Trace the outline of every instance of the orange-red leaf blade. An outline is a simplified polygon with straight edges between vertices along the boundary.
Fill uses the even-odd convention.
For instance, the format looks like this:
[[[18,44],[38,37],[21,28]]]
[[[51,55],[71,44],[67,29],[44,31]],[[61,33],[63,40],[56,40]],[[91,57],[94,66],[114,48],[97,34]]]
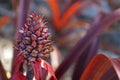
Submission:
[[[0,27],[1,27],[7,23],[9,21],[9,17],[5,16],[3,16],[0,20]]]
[[[47,0],[47,2],[51,9],[53,13],[53,20],[54,24],[56,24],[57,25],[59,20],[60,14],[59,8],[57,0]]]
[[[60,27],[57,27],[59,28],[57,29],[62,28],[63,25],[67,25],[66,24],[73,14],[77,9],[81,6],[82,2],[76,2],[72,5],[70,6],[72,7],[68,8],[68,9],[63,15],[61,19],[61,23],[60,24],[59,23]]]
[[[119,69],[120,64],[118,64],[120,61],[120,59],[119,58],[115,58],[114,60],[114,58],[110,58],[102,54],[99,54],[94,57],[86,68],[81,77],[80,80],[101,80],[101,79],[105,73],[105,72],[109,71],[107,70],[111,68],[111,64],[112,65],[114,69],[115,69],[118,76],[119,78],[120,74],[119,75],[120,71],[120,67]]]

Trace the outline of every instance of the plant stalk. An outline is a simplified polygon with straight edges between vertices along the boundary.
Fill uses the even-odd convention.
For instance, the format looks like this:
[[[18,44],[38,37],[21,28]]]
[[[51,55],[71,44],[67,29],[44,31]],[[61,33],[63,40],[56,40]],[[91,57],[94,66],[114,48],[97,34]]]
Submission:
[[[15,20],[17,20],[17,24],[15,38],[15,43],[14,44],[16,48],[18,47],[17,42],[18,41],[20,37],[19,33],[19,29],[21,29],[24,25],[26,22],[27,15],[29,10],[30,2],[32,0],[19,0],[19,3],[17,15],[17,19]],[[19,52],[17,49],[14,49],[14,53],[13,64],[14,66],[14,62],[16,58],[16,57]],[[12,74],[14,73],[14,67],[13,65]],[[22,65],[21,68],[20,70],[22,70]]]

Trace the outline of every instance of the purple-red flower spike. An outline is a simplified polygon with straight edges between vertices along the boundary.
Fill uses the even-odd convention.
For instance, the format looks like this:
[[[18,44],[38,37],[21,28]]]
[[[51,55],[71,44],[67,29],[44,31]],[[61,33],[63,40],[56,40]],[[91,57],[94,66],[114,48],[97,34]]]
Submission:
[[[23,28],[19,30],[20,36],[21,34],[20,38],[18,45],[19,46],[18,49],[23,56],[29,61],[34,61],[39,58],[45,57],[47,53],[48,55],[53,49],[51,45],[52,45],[52,41],[50,39],[51,36],[46,25],[46,22],[44,21],[42,16],[35,13],[30,13],[32,14],[29,14],[26,22],[28,22],[22,27]]]
[[[19,72],[19,68],[21,63],[25,61],[26,61],[32,65],[34,73],[36,80],[42,80],[42,68],[43,68],[49,72],[54,78],[54,80],[57,80],[54,74],[54,72],[52,68],[46,61],[42,60],[43,57],[44,59],[47,55],[48,54],[53,51],[51,37],[50,39],[51,35],[52,34],[50,34],[46,25],[46,22],[44,21],[42,16],[38,14],[34,13],[30,13],[32,14],[29,14],[26,20],[27,20],[25,25],[19,30],[19,35],[18,35],[20,40],[16,40],[18,41],[17,43],[19,52],[20,52],[17,57],[15,64],[15,75],[18,72]],[[16,64],[18,63],[19,65]],[[13,76],[18,76],[16,75]]]

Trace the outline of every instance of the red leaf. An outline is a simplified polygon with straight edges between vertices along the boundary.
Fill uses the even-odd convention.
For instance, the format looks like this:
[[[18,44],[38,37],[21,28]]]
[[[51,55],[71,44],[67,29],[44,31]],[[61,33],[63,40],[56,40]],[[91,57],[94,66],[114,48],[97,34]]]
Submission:
[[[98,49],[99,42],[99,38],[97,36],[97,38],[93,40],[91,44],[85,49],[81,56],[79,56],[79,58],[76,62],[76,63],[73,73],[73,78],[71,79],[75,80],[79,80],[79,78],[82,74],[85,68],[91,60],[96,54]]]
[[[21,64],[24,60],[23,56],[22,56],[20,52],[17,56],[17,57],[14,64],[14,72],[18,72]]]
[[[18,72],[14,74],[10,80],[27,80],[27,78],[20,72]]]
[[[110,58],[110,60],[117,74],[120,80],[120,58]]]
[[[41,59],[41,66],[43,62],[43,68],[46,70],[53,76],[53,80],[57,80],[57,79],[51,66],[49,65],[51,64],[49,64],[45,61]]]
[[[5,16],[3,16],[0,20],[0,27],[2,27],[4,25],[10,20],[9,17]]]
[[[65,24],[66,26],[66,24],[73,14],[77,9],[81,6],[82,2],[77,2],[73,4],[63,15],[61,21],[59,25],[60,25],[60,28],[64,27]],[[58,28],[59,28],[59,27],[58,26]]]
[[[120,61],[120,58],[110,58],[102,54],[99,54],[95,56],[91,61],[83,73],[80,79],[81,80],[101,80],[101,79],[103,76],[108,70],[108,68],[109,70],[112,65],[114,69],[117,74],[117,75],[120,80],[120,73],[119,75],[120,71],[120,63],[119,65]]]
[[[0,60],[0,80],[8,80],[4,69]]]
[[[38,60],[30,63],[32,64],[34,73],[36,80],[42,80],[42,71],[41,64],[41,60]]]
[[[53,20],[54,24],[58,24],[59,23],[60,13],[58,3],[56,0],[47,0],[47,2],[51,9],[53,13]]]

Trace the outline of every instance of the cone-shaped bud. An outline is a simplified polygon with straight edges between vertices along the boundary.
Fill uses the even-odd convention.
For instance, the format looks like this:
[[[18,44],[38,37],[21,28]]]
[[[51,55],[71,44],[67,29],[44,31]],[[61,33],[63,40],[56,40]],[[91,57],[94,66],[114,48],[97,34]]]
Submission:
[[[48,54],[53,50],[51,44],[52,46],[52,41],[50,39],[51,35],[48,31],[48,29],[44,21],[42,16],[38,14],[34,13],[30,13],[32,14],[29,14],[25,25],[22,27],[23,28],[19,30],[20,36],[21,34],[20,38],[21,37],[18,44],[18,48],[22,55],[29,61],[34,61],[38,58],[40,58],[44,57]]]

